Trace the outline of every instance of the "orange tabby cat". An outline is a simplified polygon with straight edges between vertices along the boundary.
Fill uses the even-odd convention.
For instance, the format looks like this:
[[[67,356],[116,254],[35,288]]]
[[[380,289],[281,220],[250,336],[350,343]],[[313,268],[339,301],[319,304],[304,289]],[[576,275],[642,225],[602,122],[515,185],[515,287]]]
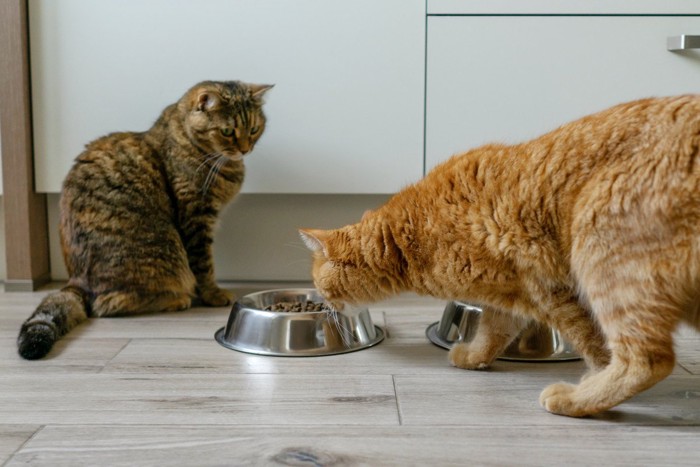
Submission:
[[[544,388],[539,401],[550,412],[572,416],[585,416],[606,410],[661,381],[674,369],[673,333],[681,320],[700,329],[700,95],[633,101],[575,121],[532,141],[514,146],[487,145],[457,156],[436,167],[423,180],[401,191],[376,211],[368,212],[359,223],[330,231],[302,230],[302,237],[314,253],[313,277],[318,290],[334,304],[372,302],[403,291],[481,303],[490,325],[470,344],[455,345],[448,357],[457,368],[485,369],[531,319],[556,327],[580,352],[591,369],[578,385],[560,383]]]

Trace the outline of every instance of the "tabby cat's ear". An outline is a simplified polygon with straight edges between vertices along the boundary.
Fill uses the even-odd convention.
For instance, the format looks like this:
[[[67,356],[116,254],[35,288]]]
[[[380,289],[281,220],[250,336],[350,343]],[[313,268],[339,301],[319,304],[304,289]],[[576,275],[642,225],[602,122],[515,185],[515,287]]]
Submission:
[[[300,229],[299,231],[301,238],[305,244],[311,251],[316,252],[323,251],[324,255],[327,256],[326,240],[328,239],[329,235],[327,231],[316,229]]]
[[[274,84],[249,84],[250,87],[253,98],[254,97],[260,98],[264,96],[265,93],[269,90],[274,87]]]
[[[220,105],[221,101],[221,97],[217,93],[210,90],[202,90],[197,95],[195,106],[198,111],[210,111],[216,108]]]

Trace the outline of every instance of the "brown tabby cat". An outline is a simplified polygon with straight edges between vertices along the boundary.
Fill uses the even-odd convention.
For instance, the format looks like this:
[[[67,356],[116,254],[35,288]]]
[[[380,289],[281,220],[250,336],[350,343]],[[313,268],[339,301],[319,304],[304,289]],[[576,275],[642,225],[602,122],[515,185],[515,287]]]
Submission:
[[[251,151],[265,129],[266,120],[262,110],[263,96],[271,86],[246,84],[238,81],[208,82],[196,84],[176,103],[167,107],[150,130],[142,133],[114,133],[93,141],[77,158],[64,182],[60,205],[60,232],[63,256],[71,279],[65,288],[46,297],[22,327],[18,339],[19,354],[26,359],[40,359],[50,350],[55,341],[89,316],[101,317],[186,309],[196,295],[205,305],[222,306],[231,303],[232,295],[215,284],[211,252],[213,229],[219,210],[239,192],[244,176],[243,156]]]
[[[466,300],[482,304],[490,327],[478,327],[482,333],[470,344],[455,345],[448,355],[453,366],[470,369],[487,368],[530,319],[556,327],[580,351],[591,370],[578,385],[559,383],[545,388],[539,401],[550,412],[572,416],[585,416],[609,409],[664,379],[674,368],[673,332],[681,320],[699,329],[700,323],[700,95],[633,101],[581,119],[527,143],[512,146],[488,145],[455,157],[437,167],[421,181],[403,190],[376,211],[367,213],[359,223],[333,231],[303,230],[301,235],[314,253],[313,277],[319,292],[336,305],[375,301],[406,290],[447,299]]]

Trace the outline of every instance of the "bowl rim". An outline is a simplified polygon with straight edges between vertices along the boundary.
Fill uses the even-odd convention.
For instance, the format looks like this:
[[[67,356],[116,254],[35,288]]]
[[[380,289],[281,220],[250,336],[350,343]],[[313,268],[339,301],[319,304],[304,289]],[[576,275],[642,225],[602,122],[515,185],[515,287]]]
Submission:
[[[233,306],[239,305],[240,308],[244,308],[258,312],[269,313],[275,315],[288,315],[292,316],[299,315],[311,315],[326,314],[330,312],[335,312],[342,313],[341,311],[335,310],[307,311],[290,312],[269,310],[258,308],[248,301],[247,303],[243,301],[249,297],[253,297],[265,294],[269,294],[285,292],[296,293],[299,295],[308,294],[310,291],[315,293],[322,301],[308,300],[317,303],[323,303],[329,305],[329,303],[319,294],[316,288],[307,288],[299,287],[297,288],[279,288],[263,290],[244,295],[234,302]],[[366,307],[348,307],[349,310],[356,310],[361,311],[367,309]]]
[[[301,295],[317,297],[326,303],[315,288],[298,288],[280,288],[263,290],[244,295],[235,301],[228,316],[228,323],[217,331],[214,336],[219,344],[226,348],[250,354],[269,356],[294,357],[309,356],[327,356],[353,352],[374,346],[384,340],[386,333],[380,326],[374,324],[368,307],[350,307],[337,313],[346,315],[348,319],[358,319],[365,320],[359,316],[365,314],[368,319],[367,324],[374,328],[374,337],[364,342],[353,341],[350,346],[329,349],[324,347],[310,348],[301,350],[281,352],[253,346],[247,343],[233,342],[227,339],[227,332],[234,313],[250,314],[254,317],[267,318],[287,322],[297,320],[310,320],[317,321],[326,317],[330,321],[329,310],[315,311],[299,311],[292,312],[265,310],[257,306],[250,297],[279,293],[285,293],[291,295]],[[362,326],[366,329],[370,326]]]
[[[330,351],[324,351],[312,350],[292,352],[280,352],[261,350],[254,350],[238,345],[232,343],[224,339],[226,328],[225,326],[216,331],[214,336],[216,341],[225,348],[252,355],[290,358],[297,357],[320,357],[344,354],[362,350],[376,345],[383,341],[385,337],[385,333],[381,327],[373,324],[376,333],[375,338],[368,342],[363,344]]]

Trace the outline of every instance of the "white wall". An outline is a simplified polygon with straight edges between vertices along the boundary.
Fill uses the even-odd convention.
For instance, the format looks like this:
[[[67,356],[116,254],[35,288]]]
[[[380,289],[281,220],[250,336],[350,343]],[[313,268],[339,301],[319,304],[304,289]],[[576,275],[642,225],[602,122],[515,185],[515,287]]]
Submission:
[[[388,199],[389,195],[286,195],[242,194],[223,212],[214,244],[215,264],[217,280],[252,281],[310,281],[310,254],[299,238],[297,229],[301,227],[333,228],[358,221],[365,210],[377,208]],[[54,280],[66,279],[67,275],[61,255],[58,237],[58,194],[48,194],[48,203],[50,232],[51,274]]]

